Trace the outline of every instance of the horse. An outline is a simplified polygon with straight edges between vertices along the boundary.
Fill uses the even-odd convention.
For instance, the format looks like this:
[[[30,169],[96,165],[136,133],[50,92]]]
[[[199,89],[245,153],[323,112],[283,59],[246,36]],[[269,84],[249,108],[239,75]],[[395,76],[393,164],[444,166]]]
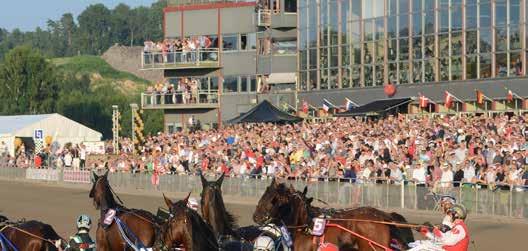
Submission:
[[[56,251],[61,250],[66,247],[67,242],[57,234],[53,227],[48,224],[34,220],[15,223],[9,222],[8,218],[4,216],[0,216],[0,244],[5,245],[6,250],[31,251]],[[1,238],[2,234],[4,239]]]
[[[191,192],[189,195],[183,199],[175,203],[163,195],[165,202],[169,209],[170,215],[168,219],[162,228],[160,237],[163,243],[157,247],[161,250],[179,248],[183,247],[185,251],[201,251],[218,250],[220,249],[214,232],[210,225],[206,223],[200,215],[194,210],[188,207],[187,205]]]
[[[135,246],[139,240],[145,247],[152,247],[156,241],[161,223],[153,214],[147,211],[139,209],[128,209],[114,199],[114,193],[108,181],[108,170],[104,175],[100,176],[93,172],[92,180],[93,184],[88,197],[92,198],[95,208],[100,210],[101,219],[100,219],[96,233],[96,240],[97,250],[118,250],[120,251],[128,249],[128,245],[121,231]],[[108,216],[110,221],[105,229],[103,221],[110,210],[115,210],[115,217]],[[117,220],[123,223],[125,227],[118,227]],[[116,194],[119,201],[122,202]]]
[[[381,224],[374,224],[366,221],[383,221],[392,222],[405,221],[403,216],[395,214],[392,215],[370,207],[362,207],[354,209],[335,210],[333,209],[324,209],[311,206],[312,198],[306,198],[307,188],[301,193],[295,190],[292,186],[288,187],[282,183],[278,183],[273,179],[271,185],[267,187],[266,191],[260,200],[253,216],[255,222],[262,223],[272,218],[277,218],[285,222],[285,224],[292,226],[302,226],[294,232],[295,245],[301,245],[295,250],[306,250],[317,249],[310,240],[313,236],[309,235],[306,226],[311,226],[313,218],[322,215],[329,218],[329,222],[335,223],[362,235],[387,247],[389,246],[392,238],[398,240],[399,244],[408,243],[414,240],[410,229],[404,229],[408,231],[402,231],[398,228]],[[333,227],[326,229],[325,234],[326,240],[340,246],[340,250],[354,250],[356,246],[361,250],[373,250],[369,243],[370,242],[357,238],[349,233]],[[332,218],[341,219],[357,219],[362,221],[336,221],[332,222]],[[399,248],[406,248],[402,246]]]
[[[212,227],[214,232],[222,239],[224,237],[229,236],[237,240],[241,240],[242,239],[251,242],[263,232],[258,227],[252,226],[243,227],[241,228],[237,225],[235,217],[226,209],[222,195],[221,188],[224,179],[224,175],[223,173],[217,181],[208,181],[200,174],[202,186],[201,201],[201,210],[204,220]]]

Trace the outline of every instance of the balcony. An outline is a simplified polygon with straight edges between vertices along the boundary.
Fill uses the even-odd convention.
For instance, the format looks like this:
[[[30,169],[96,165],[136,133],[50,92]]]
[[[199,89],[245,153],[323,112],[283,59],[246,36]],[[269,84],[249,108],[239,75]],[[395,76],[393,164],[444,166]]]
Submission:
[[[179,92],[167,93],[141,93],[141,103],[142,109],[201,109],[199,108],[212,109],[217,108],[219,103],[218,100],[218,91],[200,91],[194,96],[191,94],[178,91]]]
[[[257,15],[258,26],[262,26],[267,27],[271,26],[271,10],[267,9],[259,9]]]
[[[189,69],[220,68],[219,55],[219,48],[211,48],[209,49],[198,49],[194,51],[184,52],[142,52],[142,59],[141,66],[142,70],[167,69]]]

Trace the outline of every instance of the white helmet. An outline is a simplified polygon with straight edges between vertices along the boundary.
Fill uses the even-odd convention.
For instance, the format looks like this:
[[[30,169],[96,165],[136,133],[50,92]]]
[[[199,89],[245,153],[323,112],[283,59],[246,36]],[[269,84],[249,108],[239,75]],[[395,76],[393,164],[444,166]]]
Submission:
[[[280,228],[274,224],[268,224],[262,227],[261,228],[262,231],[270,235],[273,235],[270,237],[276,238],[280,238],[282,235]]]
[[[196,211],[200,210],[199,209],[199,204],[197,199],[193,197],[191,197],[188,199],[187,206],[188,207]]]
[[[259,236],[255,241],[253,250],[256,251],[273,251],[275,250],[275,246],[274,241],[271,237],[265,236]]]
[[[91,227],[91,221],[90,216],[82,214],[84,215],[80,215],[77,219],[77,228],[79,229],[83,228],[89,230]]]

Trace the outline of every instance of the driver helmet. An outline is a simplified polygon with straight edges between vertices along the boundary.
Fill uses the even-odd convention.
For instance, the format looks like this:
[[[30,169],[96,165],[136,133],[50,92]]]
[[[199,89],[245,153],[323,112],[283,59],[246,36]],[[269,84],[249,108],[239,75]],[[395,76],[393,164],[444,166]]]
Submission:
[[[255,241],[253,250],[256,251],[271,251],[275,250],[275,245],[274,241],[271,237],[265,236],[259,236]]]
[[[197,199],[193,197],[192,197],[188,199],[187,206],[192,209],[196,211],[200,210],[199,209],[199,204]]]
[[[456,220],[457,219],[465,220],[467,216],[467,211],[465,207],[461,204],[455,204],[454,206],[449,209],[449,211],[453,216]]]
[[[89,230],[91,227],[91,220],[89,216],[84,214],[82,215],[80,215],[77,219],[77,229],[84,229]]]
[[[261,226],[261,230],[265,233],[272,236],[269,236],[273,238],[277,238],[281,237],[282,234],[280,228],[274,224],[270,224],[272,223],[266,225],[262,227]]]

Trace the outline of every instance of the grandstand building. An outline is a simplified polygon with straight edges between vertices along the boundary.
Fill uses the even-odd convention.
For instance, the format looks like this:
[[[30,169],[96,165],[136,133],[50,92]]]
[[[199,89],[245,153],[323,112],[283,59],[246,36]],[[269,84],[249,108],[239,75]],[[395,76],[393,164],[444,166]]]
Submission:
[[[377,100],[376,110],[383,111],[397,107],[399,112],[412,113],[502,112],[507,111],[517,112],[527,109],[528,85],[526,74],[527,31],[526,20],[528,5],[525,0],[261,0],[254,1],[229,0],[172,0],[164,11],[164,25],[165,37],[171,39],[193,38],[208,46],[195,51],[177,54],[147,53],[143,55],[142,69],[163,69],[170,82],[176,84],[179,78],[192,77],[200,80],[199,99],[193,102],[166,102],[147,93],[143,95],[143,109],[163,109],[165,114],[165,127],[167,131],[185,127],[189,118],[193,116],[203,124],[219,124],[247,111],[261,100],[267,99],[280,108],[294,112],[307,105],[311,114],[316,115],[325,102],[337,112],[343,109],[347,100],[355,106],[361,106]],[[369,111],[368,106],[360,111]]]

